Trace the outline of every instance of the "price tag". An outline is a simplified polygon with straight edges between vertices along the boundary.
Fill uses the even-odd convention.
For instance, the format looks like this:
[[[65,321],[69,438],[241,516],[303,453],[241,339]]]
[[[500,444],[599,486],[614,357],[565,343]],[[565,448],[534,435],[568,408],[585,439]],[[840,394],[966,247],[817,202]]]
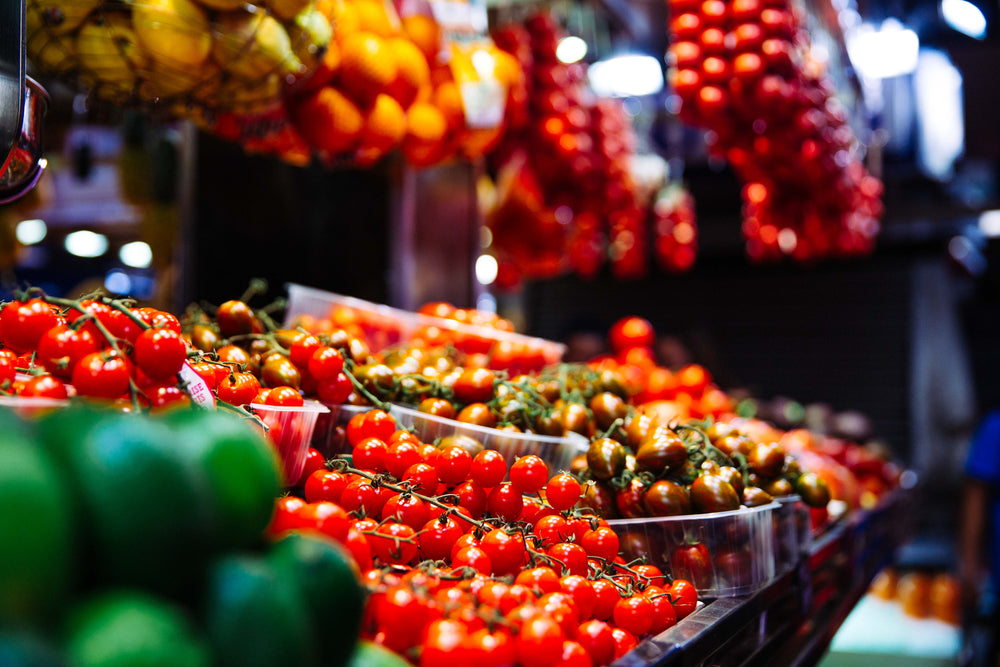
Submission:
[[[189,363],[185,361],[179,374],[184,384],[184,389],[191,397],[195,404],[207,408],[214,409],[216,405],[214,396],[210,388],[201,376],[196,373]]]

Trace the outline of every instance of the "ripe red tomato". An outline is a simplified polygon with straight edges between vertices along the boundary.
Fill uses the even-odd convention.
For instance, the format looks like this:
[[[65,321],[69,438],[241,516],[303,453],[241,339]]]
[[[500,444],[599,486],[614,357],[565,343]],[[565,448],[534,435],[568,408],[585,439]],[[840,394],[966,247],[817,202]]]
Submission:
[[[349,527],[345,545],[352,556],[360,571],[365,571],[371,569],[372,565],[372,556],[370,544],[366,536],[357,526],[357,522]]]
[[[515,583],[537,591],[542,594],[556,592],[561,589],[560,579],[556,572],[550,567],[546,566],[538,566],[521,571],[515,578]]]
[[[297,530],[301,525],[300,520],[296,512],[298,509],[305,506],[306,502],[300,498],[293,496],[286,496],[275,499],[275,504],[274,513],[267,531],[268,535],[273,539],[281,536],[286,532],[290,530]]]
[[[653,620],[650,632],[654,634],[658,634],[677,623],[677,618],[676,611],[671,603],[669,594],[660,587],[655,585],[647,587],[642,594],[649,599],[653,606]]]
[[[591,583],[595,594],[595,604],[593,614],[594,618],[600,620],[610,620],[613,615],[615,607],[621,596],[615,584],[605,579],[599,579]]]
[[[213,363],[202,361],[198,361],[189,363],[191,368],[208,386],[211,390],[216,390],[219,384],[228,375],[228,371],[222,366],[217,365]]]
[[[166,410],[170,408],[187,407],[191,407],[191,399],[190,395],[178,386],[169,384],[161,384],[144,389],[143,392],[148,400],[151,409],[158,411]]]
[[[383,459],[386,470],[397,480],[401,480],[403,475],[407,468],[414,464],[422,461],[419,445],[407,440],[402,440],[389,445]]]
[[[384,441],[389,438],[396,429],[396,422],[388,413],[377,409],[351,417],[346,430],[348,442],[353,446],[362,440],[371,437],[378,438]]]
[[[498,451],[486,449],[482,451],[474,457],[470,470],[471,479],[485,489],[493,488],[503,480],[507,470],[506,463],[503,456]]]
[[[425,559],[442,560],[451,555],[453,545],[464,534],[458,521],[449,516],[442,521],[440,518],[428,520],[418,534],[419,546],[421,557]]]
[[[68,399],[68,392],[66,384],[61,380],[51,375],[38,375],[25,380],[18,392],[19,396],[59,399]],[[6,359],[3,363],[10,363]]]
[[[618,536],[611,528],[600,526],[593,530],[588,530],[583,536],[580,543],[588,556],[600,558],[610,562],[618,555],[620,547],[620,541]]]
[[[562,646],[565,636],[563,630],[555,620],[539,614],[525,621],[521,628],[516,640],[516,650],[518,658],[518,663],[524,667],[548,667],[558,662],[562,655]]]
[[[519,532],[509,534],[501,529],[495,529],[486,534],[480,542],[481,547],[489,557],[492,564],[493,573],[500,576],[512,574],[520,570],[524,563],[526,552],[523,535]]]
[[[384,520],[390,520],[405,524],[419,531],[429,519],[427,504],[421,499],[411,495],[397,494],[389,498],[383,506],[380,517]]]
[[[516,521],[520,516],[523,509],[521,492],[510,482],[506,482],[495,487],[489,494],[487,503],[490,513],[503,519],[508,522]]]
[[[548,477],[548,468],[544,461],[538,456],[529,454],[518,458],[510,468],[509,474],[511,483],[522,493],[535,493],[543,487]]]
[[[264,404],[273,406],[294,407],[300,407],[304,404],[302,396],[299,391],[292,387],[286,386],[279,386],[271,388],[268,393]]]
[[[341,372],[332,380],[317,383],[316,392],[322,402],[333,404],[340,404],[345,402],[348,398],[353,390],[353,386],[350,380],[345,373]]]
[[[619,353],[633,347],[652,347],[655,343],[655,332],[651,323],[642,317],[630,316],[621,319],[614,323],[609,332],[609,342],[613,351]]]
[[[697,603],[697,592],[694,585],[689,581],[682,579],[674,579],[674,580],[667,591],[670,595],[678,619],[683,619],[695,610]]]
[[[355,467],[362,470],[366,470],[378,473],[386,471],[385,460],[388,448],[385,442],[378,438],[373,437],[369,437],[362,440],[355,445],[352,451],[352,460]]]
[[[408,564],[416,557],[418,549],[417,542],[415,538],[416,531],[411,527],[404,524],[393,522],[387,522],[380,525],[376,530],[377,535],[371,536],[370,540],[374,556],[387,564]]]
[[[436,470],[431,464],[420,462],[412,465],[403,473],[403,481],[408,481],[415,492],[427,495],[432,495],[436,492],[439,481]]]
[[[465,546],[458,550],[452,557],[452,567],[457,568],[468,567],[479,573],[490,576],[493,572],[493,567],[488,555],[481,547],[475,546]]]
[[[17,362],[17,356],[11,350],[0,350],[0,351],[8,354],[0,354],[0,387],[5,387],[14,382],[16,374]]]
[[[431,622],[424,634],[420,662],[420,667],[451,667],[456,664],[461,664],[456,653],[459,653],[460,645],[470,633],[466,624],[458,620],[440,619]]]
[[[69,379],[76,364],[80,359],[88,354],[98,351],[99,347],[89,330],[84,327],[76,329],[66,325],[58,325],[47,330],[38,341],[36,358],[36,362],[41,364],[49,372],[62,378]]]
[[[326,470],[326,459],[320,451],[310,446],[307,450],[303,471],[301,478],[307,478],[318,470]]]
[[[134,359],[137,366],[152,380],[163,380],[175,375],[180,371],[187,354],[187,348],[180,334],[170,329],[147,329],[140,334],[134,344]]]
[[[321,501],[304,505],[295,510],[297,516],[300,522],[300,529],[314,531],[330,537],[342,543],[346,540],[350,522],[347,514],[341,506],[329,501]]]
[[[564,574],[573,574],[581,576],[586,576],[588,572],[587,553],[580,545],[573,543],[561,542],[550,546],[546,554],[555,560],[554,567],[562,567]]]
[[[308,369],[311,375],[319,381],[332,381],[342,372],[344,365],[344,360],[340,352],[332,347],[322,346],[314,350],[314,351],[308,362]]]
[[[581,493],[581,487],[576,478],[563,472],[552,477],[548,482],[545,488],[545,497],[549,504],[557,511],[565,511],[571,509],[579,500]]]
[[[88,354],[78,361],[72,372],[72,383],[75,387],[79,395],[100,398],[115,399],[129,390],[130,369],[127,360],[113,351],[102,351]]]
[[[324,346],[318,337],[308,334],[299,334],[293,341],[289,349],[289,358],[295,365],[301,369],[308,367],[310,359],[315,351]]]
[[[487,507],[487,495],[481,486],[477,483],[470,480],[459,485],[451,492],[458,497],[458,505],[466,511],[471,518],[478,519],[482,517]]]
[[[446,447],[440,451],[435,466],[440,481],[450,486],[459,484],[467,479],[471,469],[473,458],[466,449],[456,445]]]
[[[232,372],[219,382],[216,392],[219,399],[229,404],[239,406],[246,405],[254,401],[261,388],[258,380],[251,372]]]
[[[613,627],[612,632],[616,644],[614,659],[618,659],[630,651],[638,645],[638,640],[633,634],[622,628],[618,627]]]
[[[614,659],[615,651],[615,641],[611,626],[601,620],[589,620],[579,624],[576,635],[576,639],[586,650],[590,656],[594,665],[607,665]]]
[[[304,489],[304,494],[307,501],[312,502],[326,501],[339,503],[344,490],[347,485],[347,476],[339,472],[323,469],[315,469],[306,478]]]
[[[9,303],[0,310],[0,327],[3,333],[3,342],[9,347],[17,351],[22,352],[34,349],[43,335],[50,329],[60,323],[61,317],[55,313],[50,305],[41,299],[35,297],[25,302],[15,301]]]
[[[116,311],[110,306],[96,300],[83,300],[81,304],[83,311],[70,307],[66,313],[67,321],[72,324],[82,317],[89,316],[101,323],[113,335],[118,336],[112,327],[112,314]],[[88,321],[81,327],[89,332],[95,342],[100,340],[103,344],[105,337],[93,321]]]
[[[388,497],[384,491],[389,494],[393,492],[385,490],[383,486],[378,489],[372,486],[368,479],[359,478],[348,483],[342,494],[340,503],[343,508],[350,512],[362,513],[366,516],[373,517],[378,517]]]

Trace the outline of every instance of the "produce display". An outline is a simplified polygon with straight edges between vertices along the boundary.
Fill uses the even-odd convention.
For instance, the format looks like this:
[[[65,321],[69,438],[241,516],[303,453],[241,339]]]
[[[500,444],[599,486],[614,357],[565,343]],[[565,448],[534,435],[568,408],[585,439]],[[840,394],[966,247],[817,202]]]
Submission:
[[[0,557],[0,618],[24,630],[0,637],[0,651],[37,651],[80,665],[130,664],[141,653],[154,665],[403,664],[606,665],[696,610],[699,598],[749,594],[777,575],[787,526],[777,499],[806,502],[818,527],[833,510],[874,502],[898,483],[898,468],[864,449],[799,430],[787,432],[733,412],[733,403],[699,366],[673,372],[657,367],[647,347],[656,337],[649,323],[635,316],[616,323],[609,336],[616,356],[515,375],[467,362],[480,358],[423,338],[373,352],[359,335],[365,331],[284,329],[273,321],[270,308],[250,307],[257,284],[243,297],[216,307],[192,306],[183,317],[95,294],[80,300],[52,298],[33,288],[0,309],[0,389],[25,405],[41,397],[72,404],[34,412],[29,425],[2,411],[7,438],[0,443],[0,503],[15,523],[28,505],[40,521],[1,532],[17,542]],[[341,427],[346,451],[329,459],[312,447],[317,413],[359,405]],[[540,440],[502,454],[511,434],[567,436],[581,454],[555,466]],[[433,416],[443,429],[426,436],[396,421],[402,403],[414,406],[409,414]],[[434,303],[427,311],[507,327],[496,319]],[[661,392],[651,382],[656,370],[687,379]],[[477,426],[490,438],[449,430],[449,424]]]
[[[508,104],[508,131],[491,159],[498,172],[498,202],[487,218],[493,235],[492,248],[501,266],[497,284],[501,289],[514,286],[523,278],[548,278],[570,270],[590,278],[609,260],[615,276],[626,278],[644,275],[648,267],[647,213],[637,200],[629,162],[635,151],[635,136],[618,100],[595,100],[585,86],[585,68],[579,64],[568,65],[557,61],[556,48],[563,32],[549,13],[537,13],[521,24],[502,26],[492,33],[497,45],[517,58],[527,75],[523,88],[510,91],[515,99]]]
[[[812,58],[802,15],[787,1],[737,0],[668,0],[672,88],[682,100],[681,118],[712,131],[712,152],[727,159],[743,182],[744,219],[742,228],[748,257],[756,262],[791,257],[797,261],[870,253],[880,224],[882,183],[864,169],[858,142],[821,63]]]
[[[120,105],[154,107],[179,115],[201,117],[214,112],[258,110],[278,103],[288,83],[306,74],[319,60],[332,37],[331,16],[311,0],[248,3],[225,0],[147,0],[125,3],[96,0],[27,0],[27,56],[42,73],[73,79],[100,99]]]
[[[277,537],[289,530],[312,530],[328,535],[345,545],[359,565],[370,595],[361,635],[415,660],[420,666],[481,662],[500,665],[606,664],[633,648],[642,637],[660,632],[692,612],[698,600],[691,584],[676,577],[671,583],[658,568],[621,559],[618,538],[602,519],[575,509],[582,492],[578,480],[566,473],[551,474],[541,458],[527,454],[508,467],[497,451],[483,450],[473,454],[461,444],[424,444],[406,430],[397,430],[390,415],[376,409],[351,418],[347,433],[352,456],[319,463],[302,486],[302,497],[280,498],[269,533]]]

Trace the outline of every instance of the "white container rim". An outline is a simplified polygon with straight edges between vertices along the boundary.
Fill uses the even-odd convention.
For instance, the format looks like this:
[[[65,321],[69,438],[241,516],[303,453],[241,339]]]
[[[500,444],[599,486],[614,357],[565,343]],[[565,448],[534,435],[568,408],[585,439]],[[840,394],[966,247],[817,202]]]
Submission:
[[[328,406],[318,401],[310,400],[304,400],[303,406],[280,406],[252,403],[248,405],[254,412],[259,411],[289,412],[318,413],[319,414],[331,412]]]
[[[527,343],[557,351],[560,357],[569,349],[566,344],[538,337],[479,326],[395,308],[390,306],[295,283],[286,283],[285,287],[289,293],[290,301],[293,291],[298,292],[307,297],[327,299],[332,297],[343,301],[343,305],[361,310],[375,311],[381,315],[394,317],[408,322],[412,325],[432,326],[479,336],[484,338],[519,343]]]
[[[463,422],[422,412],[413,408],[397,404],[391,404],[390,412],[397,411],[401,414],[423,419],[463,431],[471,431],[485,437],[500,438],[554,445],[582,445],[587,441],[584,436],[573,434],[566,437],[550,436],[530,433],[502,431],[497,429]]]
[[[24,397],[15,395],[13,396],[0,396],[0,406],[13,407],[17,408],[24,407],[61,407],[68,406],[71,402],[70,398],[65,399],[46,397]]]
[[[726,518],[734,516],[744,516],[751,514],[768,512],[780,508],[780,504],[775,501],[768,504],[750,508],[742,508],[734,510],[710,513],[690,514],[662,517],[643,517],[623,519],[611,519],[607,520],[610,527],[643,524],[667,523],[677,521],[689,521],[695,519],[702,519],[709,520]]]

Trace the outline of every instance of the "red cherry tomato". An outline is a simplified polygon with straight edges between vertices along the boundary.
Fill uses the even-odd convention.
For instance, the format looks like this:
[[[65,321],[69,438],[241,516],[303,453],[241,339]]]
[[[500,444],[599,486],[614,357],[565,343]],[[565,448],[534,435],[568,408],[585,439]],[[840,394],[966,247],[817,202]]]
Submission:
[[[154,380],[163,380],[175,375],[180,371],[187,354],[187,348],[180,334],[168,328],[148,329],[142,332],[135,341],[133,354],[136,365],[150,378]]]
[[[72,372],[72,383],[80,396],[114,399],[128,391],[130,372],[128,361],[113,351],[91,353],[85,356],[77,363]]]
[[[69,379],[77,362],[86,355],[98,351],[99,347],[89,330],[84,327],[76,329],[66,325],[58,325],[47,330],[38,341],[36,363],[40,363],[47,371],[64,379]]]
[[[522,493],[535,493],[543,487],[548,477],[548,468],[544,461],[538,456],[529,454],[518,458],[511,467],[509,473],[511,483]]]

